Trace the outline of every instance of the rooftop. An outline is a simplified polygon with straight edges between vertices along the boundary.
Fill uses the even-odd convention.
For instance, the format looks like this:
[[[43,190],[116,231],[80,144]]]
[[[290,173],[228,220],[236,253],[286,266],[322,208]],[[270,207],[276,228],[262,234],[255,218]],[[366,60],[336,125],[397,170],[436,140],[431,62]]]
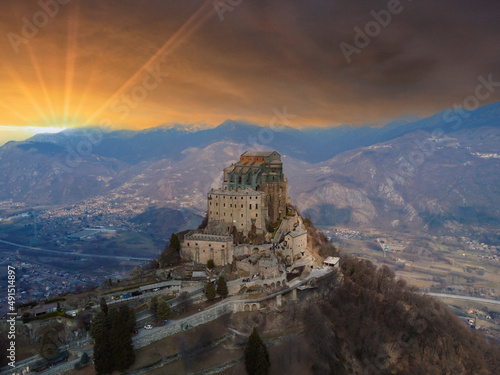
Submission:
[[[233,238],[232,236],[214,235],[210,234],[198,233],[194,232],[186,235],[184,240],[195,240],[206,241],[227,242],[231,242],[232,244]]]
[[[332,257],[330,256],[326,258],[323,263],[325,264],[334,266],[338,264],[340,260],[340,258],[338,257]]]
[[[246,188],[248,189],[241,190],[237,190],[217,189],[213,189],[208,193],[211,194],[215,195],[240,196],[254,196],[265,195],[265,193],[261,191],[257,191],[250,188]]]
[[[52,303],[43,305],[36,307],[35,307],[34,311],[35,315],[45,312],[48,310],[53,309],[57,309],[58,305],[57,301]]]
[[[297,230],[287,233],[293,238],[299,237],[299,236],[307,234],[307,231],[303,229],[297,229]]]
[[[270,155],[276,151],[248,151],[244,153],[240,156],[257,157],[265,157]]]

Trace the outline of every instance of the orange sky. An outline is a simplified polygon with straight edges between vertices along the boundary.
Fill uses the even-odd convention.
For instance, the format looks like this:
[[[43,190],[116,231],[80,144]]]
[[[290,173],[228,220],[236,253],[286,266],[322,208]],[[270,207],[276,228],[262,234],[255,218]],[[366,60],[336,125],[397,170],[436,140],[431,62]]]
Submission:
[[[413,115],[425,116],[460,103],[476,89],[478,76],[492,74],[500,82],[499,55],[500,5],[496,2],[487,1],[467,2],[422,0],[418,2],[401,1],[401,13],[391,15],[391,20],[349,64],[338,45],[343,42],[354,44],[355,26],[363,28],[374,18],[370,12],[387,9],[387,1],[258,0],[232,1],[227,9],[216,8],[214,0],[135,0],[41,0],[46,10],[36,1],[1,0],[0,10],[0,144],[11,139],[22,139],[40,131],[100,124],[109,124],[114,128],[141,129],[167,123],[197,123],[216,125],[227,119],[243,119],[264,124],[272,121],[275,109],[295,115],[288,125],[296,126],[383,123],[402,116]],[[495,92],[483,104],[498,100],[500,96]]]

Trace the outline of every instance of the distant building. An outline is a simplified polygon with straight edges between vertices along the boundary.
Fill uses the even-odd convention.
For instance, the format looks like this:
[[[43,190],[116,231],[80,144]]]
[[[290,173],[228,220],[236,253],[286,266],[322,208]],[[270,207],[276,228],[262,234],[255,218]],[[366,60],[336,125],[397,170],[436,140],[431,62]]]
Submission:
[[[327,266],[332,268],[336,268],[339,267],[339,263],[340,259],[339,257],[332,257],[330,256],[325,259],[323,263]]]
[[[99,233],[116,233],[116,230],[112,229],[106,229],[102,227],[96,227],[98,228],[93,228],[83,229],[82,231],[71,234],[67,236],[68,239],[79,240],[84,240],[92,238],[94,236]]]
[[[44,314],[57,311],[58,305],[58,303],[56,302],[48,304],[39,306],[34,308],[34,315],[37,316],[44,315]]]
[[[207,277],[206,272],[204,271],[193,271],[192,276],[193,279],[206,279]]]

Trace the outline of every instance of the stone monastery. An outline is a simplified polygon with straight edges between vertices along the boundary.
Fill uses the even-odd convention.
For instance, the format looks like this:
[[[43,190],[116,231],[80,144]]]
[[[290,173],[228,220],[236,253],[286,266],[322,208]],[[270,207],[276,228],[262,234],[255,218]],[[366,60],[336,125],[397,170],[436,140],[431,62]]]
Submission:
[[[278,277],[284,272],[284,268],[303,256],[307,248],[307,233],[301,219],[289,203],[287,195],[287,180],[284,176],[281,156],[275,151],[259,151],[242,153],[239,161],[224,169],[223,187],[207,192],[207,225],[204,229],[189,231],[181,240],[181,258],[205,265],[210,258],[218,267],[236,263],[236,268],[244,270],[247,274],[259,273],[266,278]]]

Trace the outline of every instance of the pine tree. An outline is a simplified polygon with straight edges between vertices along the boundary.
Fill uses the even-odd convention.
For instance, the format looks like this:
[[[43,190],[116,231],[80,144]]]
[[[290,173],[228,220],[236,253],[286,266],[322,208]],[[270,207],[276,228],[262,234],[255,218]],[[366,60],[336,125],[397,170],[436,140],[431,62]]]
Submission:
[[[152,315],[156,318],[157,318],[158,308],[158,297],[153,297],[150,301],[149,310]]]
[[[107,316],[102,311],[98,311],[94,317],[90,329],[90,333],[94,341],[93,359],[97,374],[107,374],[113,372],[113,366],[109,336],[109,326]]]
[[[101,297],[100,302],[100,308],[102,312],[104,312],[105,315],[107,315],[108,311],[108,307],[106,301],[104,297]]]
[[[208,269],[212,269],[215,268],[215,264],[213,259],[209,259],[207,262],[207,267]]]
[[[167,320],[170,314],[170,308],[169,304],[161,299],[158,302],[157,311],[157,315],[159,320]]]
[[[228,290],[226,280],[223,278],[225,277],[220,276],[218,280],[217,287],[217,294],[224,298],[227,297],[228,293]]]
[[[109,310],[107,316],[102,310],[95,314],[90,331],[91,335],[94,340],[94,357],[95,369],[98,374],[108,374],[116,370],[122,371],[128,368],[135,360],[132,338],[132,330],[135,325],[135,316],[133,310],[126,306],[121,306],[120,309],[113,308]]]
[[[268,375],[268,369],[270,366],[270,361],[269,356],[266,345],[262,341],[255,328],[254,328],[252,333],[249,337],[245,350],[245,365],[248,375]]]
[[[134,353],[131,332],[129,328],[130,320],[129,321],[130,312],[128,306],[122,306],[119,311],[115,308],[111,309],[109,313],[109,319],[111,328],[109,333],[111,348],[111,353],[114,370],[123,371],[135,362],[135,355]]]
[[[169,242],[169,247],[174,249],[178,251],[180,251],[180,242],[178,236],[176,235],[178,234],[172,233],[171,238]]]
[[[120,313],[123,315],[125,324],[125,329],[130,332],[132,332],[136,324],[136,320],[134,310],[125,305],[120,307]]]
[[[85,352],[84,352],[81,357],[80,359],[80,363],[81,365],[85,365],[89,363],[90,361],[90,359],[87,353]]]
[[[214,286],[211,282],[207,282],[205,289],[205,293],[206,297],[209,301],[214,299],[216,296],[216,291]]]

